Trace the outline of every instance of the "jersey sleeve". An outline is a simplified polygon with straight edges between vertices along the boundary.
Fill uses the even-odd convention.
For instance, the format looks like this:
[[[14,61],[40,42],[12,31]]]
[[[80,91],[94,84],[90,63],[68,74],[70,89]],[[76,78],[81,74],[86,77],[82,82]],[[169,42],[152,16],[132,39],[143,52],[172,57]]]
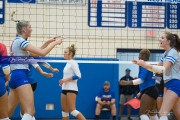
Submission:
[[[5,45],[1,43],[0,44],[0,55],[3,56],[7,56],[7,49]]]
[[[31,64],[35,69],[39,66],[38,63],[34,63],[32,64]],[[28,58],[33,59],[35,59],[31,56]]]
[[[22,49],[26,49],[24,48],[30,44],[28,41],[27,41],[23,39],[19,39],[18,42],[20,43],[18,43],[20,48]]]
[[[148,70],[142,67],[140,67],[139,72],[138,78],[140,78],[144,83],[145,78],[146,79],[148,72]]]
[[[75,62],[72,62],[71,64],[73,72],[74,70],[75,75],[73,76],[72,77],[73,80],[78,79],[82,78],[81,77],[81,73],[79,69],[79,65]]]
[[[51,66],[49,63],[45,62],[39,62],[37,63],[49,69]],[[39,56],[35,58],[34,59],[44,60],[43,59],[43,58]]]
[[[174,64],[178,57],[178,53],[175,49],[171,49],[168,54],[166,58],[166,60],[172,62],[170,63]]]

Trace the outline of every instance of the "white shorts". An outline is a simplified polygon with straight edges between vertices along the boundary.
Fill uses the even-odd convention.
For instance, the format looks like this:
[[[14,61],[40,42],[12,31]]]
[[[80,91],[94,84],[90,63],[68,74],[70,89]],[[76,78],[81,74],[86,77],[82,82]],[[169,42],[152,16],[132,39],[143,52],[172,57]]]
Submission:
[[[121,93],[120,98],[119,104],[122,105],[126,102],[133,98],[133,94],[131,95],[126,95],[122,94]]]

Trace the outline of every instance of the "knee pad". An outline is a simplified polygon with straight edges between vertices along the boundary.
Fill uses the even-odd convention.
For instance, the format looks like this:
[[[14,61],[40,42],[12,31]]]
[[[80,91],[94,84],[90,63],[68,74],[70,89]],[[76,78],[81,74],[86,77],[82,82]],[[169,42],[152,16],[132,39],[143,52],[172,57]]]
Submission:
[[[154,116],[150,116],[150,119],[153,120],[159,120],[158,116],[156,115]]]
[[[140,116],[141,120],[150,120],[148,116],[145,114],[143,114]]]
[[[74,109],[71,113],[71,116],[72,114],[75,118],[80,112],[76,110],[75,111]]]
[[[161,116],[159,120],[168,120],[168,117],[166,116]]]
[[[69,113],[67,112],[63,112],[62,110],[62,117],[69,117]]]

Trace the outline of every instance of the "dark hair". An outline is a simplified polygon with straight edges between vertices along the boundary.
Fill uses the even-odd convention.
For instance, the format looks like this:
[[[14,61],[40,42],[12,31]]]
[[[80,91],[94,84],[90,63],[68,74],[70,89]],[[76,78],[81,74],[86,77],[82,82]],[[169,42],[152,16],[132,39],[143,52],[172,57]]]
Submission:
[[[146,60],[149,60],[150,55],[150,51],[147,49],[142,49],[139,54],[142,56],[146,58]]]
[[[170,47],[175,48],[179,53],[180,49],[180,39],[178,35],[177,34],[173,34],[169,32],[165,32],[165,33],[167,40],[170,40]]]
[[[76,53],[76,48],[74,44],[71,45],[71,46],[66,49],[69,49],[69,52],[72,53],[72,57],[74,57]]]

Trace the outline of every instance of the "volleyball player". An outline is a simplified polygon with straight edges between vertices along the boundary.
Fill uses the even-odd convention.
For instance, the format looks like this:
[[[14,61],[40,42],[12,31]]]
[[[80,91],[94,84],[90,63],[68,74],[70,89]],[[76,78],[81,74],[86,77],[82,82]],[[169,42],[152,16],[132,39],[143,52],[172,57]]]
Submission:
[[[28,74],[28,79],[31,85],[33,91],[34,93],[37,87],[37,81],[35,75],[33,67],[34,68],[39,72],[39,73],[48,78],[52,78],[53,76],[53,74],[48,73],[44,72],[38,64],[29,64],[29,68],[30,70]],[[58,72],[60,71],[56,68],[54,68],[49,64],[45,62],[41,63],[43,62],[39,63],[40,64],[41,64],[45,67],[49,69],[53,72]],[[24,111],[22,107],[20,107],[21,112],[20,113],[21,117],[23,117],[24,113]],[[33,117],[33,120],[35,120],[35,117]]]
[[[142,60],[133,60],[134,63],[140,66],[144,67],[150,71],[152,71],[158,73],[163,73],[163,76],[166,88],[167,88],[167,90],[164,95],[162,105],[159,112],[160,118],[160,120],[168,120],[168,118],[167,116],[170,110],[173,109],[175,115],[178,120],[180,120],[180,57],[179,53],[180,49],[180,40],[177,34],[173,34],[169,32],[164,32],[166,33],[162,35],[160,39],[160,47],[164,48],[165,50],[165,51],[158,65],[152,65],[148,64]]]
[[[8,97],[5,84],[5,81],[9,81],[10,77],[10,66],[7,64],[1,64],[0,62],[0,120],[9,120],[8,115]],[[1,58],[1,57],[6,56],[7,56],[7,50],[5,45],[1,43],[0,44],[0,60]]]
[[[74,60],[73,59],[76,52],[76,49],[74,44],[71,45],[71,46],[64,50],[64,58],[68,61],[65,67],[64,66],[63,75],[63,79],[60,80],[60,86],[62,86],[61,100],[62,114],[63,120],[69,120],[69,110],[71,114],[71,115],[75,116],[79,120],[86,120],[86,118],[77,110],[76,109],[76,105],[75,107],[76,101],[76,97],[78,93],[78,89],[77,82],[81,77],[81,73],[79,69],[79,67],[76,61]]]
[[[138,79],[137,79],[130,81],[121,81],[120,84],[123,85],[139,85],[140,91],[140,119],[143,120],[158,120],[158,118],[156,110],[156,100],[158,96],[158,91],[156,87],[155,81],[156,80],[152,79],[153,75],[153,73],[142,67],[139,67],[139,72]],[[147,49],[142,49],[139,54],[139,59],[141,60],[148,61],[150,56],[150,51]],[[149,117],[150,115],[150,119]]]
[[[30,84],[28,80],[28,68],[29,70],[28,64],[11,64],[11,71],[12,69],[11,78],[9,84],[10,88],[11,88],[9,97],[10,96],[13,96],[14,100],[19,101],[20,101],[21,105],[23,108],[25,113],[22,118],[22,120],[32,120],[32,116],[34,116],[34,107],[33,92]],[[31,36],[32,29],[30,23],[27,21],[20,21],[16,24],[16,28],[18,36],[13,40],[11,47],[11,55],[16,56],[30,56],[28,55],[37,56],[44,56],[48,54],[55,46],[62,43],[62,38],[60,37],[54,37],[50,40],[54,41],[52,42],[46,47],[42,49],[36,47],[30,44],[26,39]],[[10,106],[14,109],[15,109],[16,106]],[[11,105],[11,103],[12,102],[8,101],[8,104]]]

